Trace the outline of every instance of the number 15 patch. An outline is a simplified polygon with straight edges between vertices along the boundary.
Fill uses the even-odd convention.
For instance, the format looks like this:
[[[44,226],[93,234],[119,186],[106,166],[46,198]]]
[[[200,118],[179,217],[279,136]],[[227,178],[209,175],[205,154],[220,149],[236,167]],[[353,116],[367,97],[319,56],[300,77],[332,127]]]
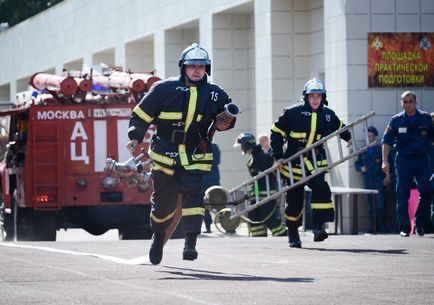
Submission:
[[[218,92],[212,91],[210,93],[210,100],[216,102],[218,100],[219,94]]]

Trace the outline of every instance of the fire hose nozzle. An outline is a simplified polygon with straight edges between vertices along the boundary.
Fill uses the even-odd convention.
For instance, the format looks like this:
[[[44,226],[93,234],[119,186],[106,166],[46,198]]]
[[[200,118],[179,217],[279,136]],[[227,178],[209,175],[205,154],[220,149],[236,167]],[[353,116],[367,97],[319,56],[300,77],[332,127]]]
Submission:
[[[114,172],[119,175],[121,179],[125,180],[131,187],[136,185],[142,189],[146,189],[152,173],[146,171],[146,168],[152,160],[141,161],[144,155],[141,154],[137,157],[132,157],[126,161],[122,163],[115,160],[111,158],[107,158],[105,167],[104,172],[110,175]]]

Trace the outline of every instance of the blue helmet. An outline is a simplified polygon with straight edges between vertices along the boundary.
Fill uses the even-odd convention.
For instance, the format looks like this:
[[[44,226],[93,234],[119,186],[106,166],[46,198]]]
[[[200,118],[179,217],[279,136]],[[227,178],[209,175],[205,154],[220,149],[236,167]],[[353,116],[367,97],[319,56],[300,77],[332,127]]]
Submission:
[[[240,146],[244,154],[247,150],[250,149],[254,148],[256,145],[256,140],[254,135],[250,133],[241,133],[236,139],[236,140],[233,146],[235,147]]]
[[[180,70],[181,76],[183,73],[184,65],[193,65],[197,64],[201,65],[205,65],[207,75],[211,75],[211,61],[208,52],[202,47],[198,43],[194,43],[182,51],[178,64]]]

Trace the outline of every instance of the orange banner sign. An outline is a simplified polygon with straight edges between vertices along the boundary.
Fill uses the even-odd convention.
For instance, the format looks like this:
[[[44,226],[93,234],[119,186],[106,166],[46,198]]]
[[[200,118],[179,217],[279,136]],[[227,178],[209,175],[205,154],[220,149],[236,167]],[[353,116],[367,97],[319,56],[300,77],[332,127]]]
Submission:
[[[369,87],[434,87],[434,33],[368,33],[368,81]]]

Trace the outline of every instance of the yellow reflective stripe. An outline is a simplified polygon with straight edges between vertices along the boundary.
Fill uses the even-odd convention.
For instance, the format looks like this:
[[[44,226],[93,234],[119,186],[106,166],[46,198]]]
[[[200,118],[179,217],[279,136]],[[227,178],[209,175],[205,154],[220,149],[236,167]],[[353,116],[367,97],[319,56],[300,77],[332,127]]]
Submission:
[[[287,178],[290,178],[290,176],[289,172],[282,169],[280,169],[280,173]],[[293,173],[293,179],[299,181],[297,180],[301,180],[302,178],[301,176],[299,177],[295,175],[294,174],[294,170]]]
[[[158,118],[168,120],[181,120],[182,118],[182,112],[161,112]]]
[[[321,135],[319,134],[318,134],[316,139],[317,141],[321,139]]]
[[[250,227],[250,231],[253,232],[260,231],[266,229],[265,227],[266,226],[262,224],[260,225],[252,226]]]
[[[181,162],[182,165],[184,166],[189,164],[188,159],[186,152],[186,148],[185,144],[180,144],[178,147],[179,154]]]
[[[285,213],[285,218],[290,221],[298,221],[302,215],[303,214],[303,210],[305,209],[302,209],[300,213],[296,216],[290,216]]]
[[[194,164],[190,165],[184,165],[183,167],[187,170],[198,170],[207,171],[211,171],[212,164]]]
[[[174,170],[172,169],[166,168],[162,166],[160,166],[160,165],[153,162],[151,165],[152,170],[162,171],[163,172],[167,174],[168,175],[173,176],[174,174]]]
[[[293,173],[299,174],[302,175],[303,174],[302,169],[297,167],[293,167],[292,169]]]
[[[285,176],[289,178],[289,171],[288,171],[283,168],[279,169],[280,173]]]
[[[201,121],[202,117],[202,115],[200,114],[198,114],[196,121],[199,122]]]
[[[256,236],[260,237],[264,237],[268,234],[267,233],[266,229],[262,229],[262,230],[249,233],[252,234],[249,236],[253,237],[257,237]]]
[[[307,133],[305,132],[297,132],[291,131],[290,133],[290,137],[295,138],[305,138]]]
[[[191,124],[193,120],[194,115],[196,110],[197,96],[197,88],[195,87],[190,87],[190,96],[187,114],[186,121],[186,123],[184,127],[184,130],[186,133]]]
[[[175,213],[175,211],[174,211],[167,216],[163,218],[158,218],[153,214],[151,212],[151,217],[154,222],[158,223],[162,223],[170,219],[170,218],[174,217]]]
[[[338,129],[342,128],[343,124],[344,123],[340,120],[339,119],[340,123],[339,128]]]
[[[283,137],[287,137],[287,134],[276,126],[277,125],[273,124],[271,130],[275,132],[280,133]]]
[[[194,154],[192,157],[193,160],[196,161],[212,161],[213,159],[213,153],[207,153],[203,154]]]
[[[151,123],[153,119],[153,118],[143,111],[139,106],[140,105],[136,105],[134,109],[133,108],[133,112],[137,114],[141,119],[148,123]]]
[[[311,119],[311,125],[309,137],[308,141],[306,145],[306,147],[310,146],[313,143],[317,125],[317,114],[316,112],[312,112]]]
[[[182,216],[202,215],[202,217],[205,213],[205,209],[203,208],[198,207],[196,208],[183,208],[182,211]]]
[[[286,231],[286,227],[282,224],[281,225],[275,228],[271,229],[272,234],[273,236],[277,236],[285,232]]]
[[[150,149],[149,150],[149,155],[151,159],[167,165],[173,166],[175,164],[175,160],[171,158],[164,156],[155,152]]]
[[[326,159],[324,160],[317,161],[317,164],[320,166],[327,166],[328,164],[327,160]]]
[[[329,203],[311,203],[311,208],[314,209],[333,209],[333,203],[331,202]]]
[[[305,157],[304,158],[304,162],[307,167],[307,169],[311,172],[313,172],[314,171],[314,167],[312,163]]]
[[[299,168],[294,168],[294,167],[292,168],[293,178],[296,180],[300,180],[301,178],[296,177],[295,174],[303,175],[302,174],[302,170]],[[284,168],[280,169],[280,173],[285,176],[285,177],[290,178],[289,169],[287,166],[284,166]]]

